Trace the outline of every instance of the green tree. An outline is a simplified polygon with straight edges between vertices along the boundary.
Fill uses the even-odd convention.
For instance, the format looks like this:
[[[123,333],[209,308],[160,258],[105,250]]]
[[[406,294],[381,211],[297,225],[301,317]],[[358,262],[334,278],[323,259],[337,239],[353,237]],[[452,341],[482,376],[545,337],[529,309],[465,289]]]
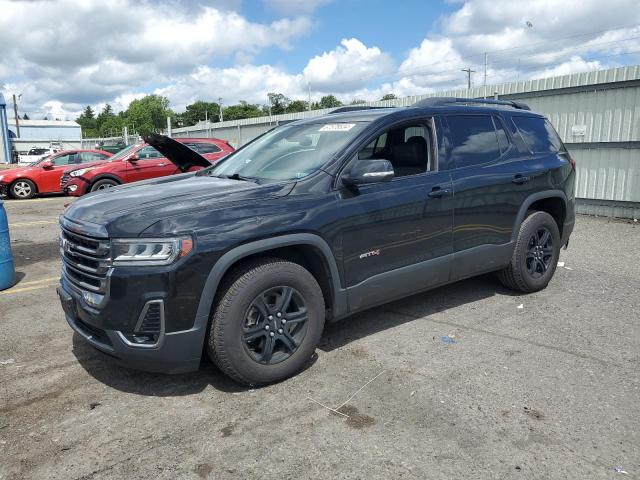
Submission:
[[[387,93],[389,94],[386,94],[379,100],[384,101],[389,100],[393,100],[398,98],[395,94],[391,93]]]
[[[125,123],[124,119],[116,115],[112,115],[104,120],[100,126],[99,131],[100,137],[106,137],[117,136],[121,135]]]
[[[108,104],[106,104],[101,113],[97,115],[96,120],[96,127],[99,132],[101,136],[104,136],[103,131],[103,126],[107,121],[115,116],[112,107]]]
[[[135,130],[144,137],[152,133],[157,132],[165,128],[167,117],[171,117],[173,122],[175,119],[175,114],[169,107],[169,100],[165,97],[153,94],[131,102],[125,114],[127,121],[127,125],[135,126]]]
[[[251,118],[265,115],[262,109],[259,105],[251,104],[241,100],[239,104],[230,106],[223,109],[223,116],[225,121],[230,120],[236,120],[246,118]]]
[[[192,126],[207,118],[212,122],[219,121],[220,108],[218,103],[198,100],[191,104],[186,106],[186,111],[177,115],[177,121],[183,125],[181,126]]]
[[[361,99],[353,99],[350,104],[351,105],[357,106],[358,105],[362,105],[366,104],[366,101]]]
[[[337,99],[334,95],[322,96],[321,100],[313,105],[314,109],[319,109],[334,108],[342,106],[342,102]]]
[[[30,118],[27,113],[24,113],[23,118],[23,120],[30,120]]]
[[[285,113],[287,110],[287,108],[291,102],[289,98],[282,94],[278,93],[268,93],[269,102],[271,107],[271,114],[275,115]]]
[[[81,115],[75,120],[81,127],[82,134],[83,138],[94,138],[98,136],[97,122],[96,121],[93,109],[88,105],[83,111]]]
[[[295,100],[290,102],[286,109],[286,113],[291,113],[302,112],[308,110],[308,103],[307,101],[299,100]]]

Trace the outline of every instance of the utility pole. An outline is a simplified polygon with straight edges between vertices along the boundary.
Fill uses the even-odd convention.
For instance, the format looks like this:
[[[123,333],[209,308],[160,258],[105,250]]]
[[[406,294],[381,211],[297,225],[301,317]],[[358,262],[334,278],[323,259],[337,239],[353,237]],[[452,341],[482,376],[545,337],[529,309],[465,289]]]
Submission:
[[[467,73],[468,81],[468,90],[472,89],[471,88],[471,73],[475,73],[475,70],[472,70],[469,66],[469,68],[460,70]]]
[[[486,98],[487,75],[488,56],[487,52],[485,52],[484,55],[484,84],[483,82],[484,87],[483,91],[484,95],[484,98]]]
[[[307,82],[308,90],[308,111],[311,111],[311,97],[310,82]]]
[[[218,98],[219,108],[219,112],[220,122],[223,122],[223,107],[222,100],[224,100],[220,97]]]
[[[15,120],[17,137],[20,138],[20,134],[19,119],[18,115],[17,104],[16,96],[14,93],[13,96],[14,114]],[[21,93],[20,95],[17,97],[21,97]]]

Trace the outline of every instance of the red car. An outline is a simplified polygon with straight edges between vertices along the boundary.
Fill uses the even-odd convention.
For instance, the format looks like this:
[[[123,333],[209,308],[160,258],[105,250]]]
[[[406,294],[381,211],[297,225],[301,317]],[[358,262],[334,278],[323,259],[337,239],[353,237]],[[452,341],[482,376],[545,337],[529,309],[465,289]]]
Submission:
[[[107,161],[97,165],[67,169],[61,179],[61,187],[66,194],[74,196],[81,196],[87,193],[112,187],[116,185],[171,175],[204,168],[234,151],[233,147],[225,140],[209,138],[176,138],[175,140],[195,151],[202,162],[202,156],[211,164],[189,162],[178,165],[167,159],[153,147],[145,143],[141,143],[127,147],[116,154]]]
[[[37,161],[25,167],[21,167],[0,171],[0,195],[7,195],[19,199],[28,199],[33,197],[37,194],[58,193],[62,192],[60,181],[65,170],[72,164],[75,168],[79,165],[88,166],[97,162],[101,163],[111,157],[111,153],[100,150],[66,150],[54,154]]]

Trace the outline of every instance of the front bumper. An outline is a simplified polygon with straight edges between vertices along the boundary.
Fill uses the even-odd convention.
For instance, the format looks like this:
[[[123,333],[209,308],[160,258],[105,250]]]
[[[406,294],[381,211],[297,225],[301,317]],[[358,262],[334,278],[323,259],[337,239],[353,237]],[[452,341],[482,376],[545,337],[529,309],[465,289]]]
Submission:
[[[82,177],[69,177],[65,182],[61,181],[62,190],[66,195],[73,196],[81,196],[89,192],[90,182]]]
[[[72,329],[87,343],[109,357],[116,363],[123,366],[141,370],[165,373],[183,373],[197,370],[200,364],[206,325],[196,324],[191,329],[171,332],[162,331],[156,346],[131,346],[122,332],[106,328],[100,318],[99,312],[94,310],[85,303],[80,292],[67,282],[63,275],[60,285],[57,289],[67,322]]]

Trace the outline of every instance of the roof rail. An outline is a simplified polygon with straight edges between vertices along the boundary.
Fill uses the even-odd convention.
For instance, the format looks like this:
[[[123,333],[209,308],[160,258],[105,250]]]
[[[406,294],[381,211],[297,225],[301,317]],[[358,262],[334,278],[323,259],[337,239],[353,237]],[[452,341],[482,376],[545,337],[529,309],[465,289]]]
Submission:
[[[432,97],[417,102],[410,106],[413,108],[430,107],[442,106],[456,104],[475,104],[498,105],[509,106],[513,108],[524,110],[530,110],[530,107],[526,103],[508,100],[483,99],[477,98],[438,97]]]
[[[328,114],[342,113],[354,111],[364,110],[377,109],[383,108],[387,108],[389,107],[368,106],[357,105],[353,106],[348,106],[340,107],[336,109],[331,112]]]

